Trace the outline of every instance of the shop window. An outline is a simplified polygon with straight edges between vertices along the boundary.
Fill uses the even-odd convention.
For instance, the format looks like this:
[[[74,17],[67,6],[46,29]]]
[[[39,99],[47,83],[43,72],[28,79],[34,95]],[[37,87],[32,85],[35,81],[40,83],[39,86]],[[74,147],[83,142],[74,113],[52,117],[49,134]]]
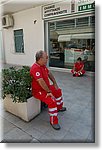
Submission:
[[[15,48],[15,52],[18,53],[24,53],[24,47],[23,34],[23,29],[18,29],[20,30],[14,30],[14,36]]]
[[[72,28],[78,27],[89,26],[89,17],[82,17],[80,18],[72,19],[60,21],[52,22],[50,24],[50,30],[60,30]],[[95,22],[95,16],[90,16],[90,25],[93,26],[94,26]]]
[[[50,29],[51,30],[55,30],[56,26],[55,27],[55,22],[51,22],[49,23]]]
[[[84,26],[88,26],[89,22],[89,17],[85,17],[83,18],[77,18],[76,21],[76,25],[77,27]]]
[[[70,19],[72,20],[68,20],[60,21],[56,22],[56,29],[62,29],[63,30],[65,28],[71,28],[75,27],[75,19]]]
[[[50,22],[49,25],[49,62],[49,66],[54,67],[65,68],[72,69],[74,64],[79,56],[80,57],[81,57],[85,64],[85,70],[88,71],[95,71],[95,44],[94,29],[92,33],[93,26],[90,24],[93,24],[95,19],[94,16],[87,16],[89,17],[84,17],[71,19],[65,20],[59,20],[54,22]],[[90,26],[87,31],[91,31],[86,33],[87,30],[85,29]],[[79,29],[83,28],[83,30],[82,31]]]
[[[95,25],[95,16],[90,16],[90,25],[93,26]]]

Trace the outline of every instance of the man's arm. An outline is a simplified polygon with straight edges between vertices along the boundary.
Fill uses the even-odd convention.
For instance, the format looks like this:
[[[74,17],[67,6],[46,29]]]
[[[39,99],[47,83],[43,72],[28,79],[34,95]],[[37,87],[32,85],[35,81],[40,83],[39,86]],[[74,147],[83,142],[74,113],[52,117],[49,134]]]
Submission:
[[[43,79],[44,78],[41,78],[37,80],[39,84],[47,93],[46,97],[50,96],[53,97],[53,95],[47,85]]]
[[[49,71],[49,75],[48,73],[50,79],[53,83],[53,84],[57,90],[58,88],[58,86],[56,81],[52,73]]]
[[[51,91],[50,90],[47,85],[43,79],[44,78],[41,78],[37,80],[39,84],[47,93]]]

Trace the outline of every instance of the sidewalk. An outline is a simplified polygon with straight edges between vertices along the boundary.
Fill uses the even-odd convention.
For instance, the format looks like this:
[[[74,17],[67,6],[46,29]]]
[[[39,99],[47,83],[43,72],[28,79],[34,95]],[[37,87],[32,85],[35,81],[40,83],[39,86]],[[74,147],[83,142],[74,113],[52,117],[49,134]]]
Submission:
[[[62,88],[63,94],[64,106],[68,107],[66,112],[60,112],[58,113],[59,123],[61,127],[61,129],[57,131],[52,128],[49,122],[49,116],[47,110],[47,108],[42,111],[38,116],[28,123],[13,115],[7,112],[3,109],[2,101],[1,100],[0,113],[0,118],[2,122],[3,129],[3,134],[2,141],[0,142],[9,143],[15,142],[17,143],[21,142],[22,143],[26,142],[31,143],[56,142],[66,143],[73,142],[77,142],[81,143],[82,142],[86,142],[90,143],[95,142],[94,131],[94,101],[95,101],[94,94],[94,77],[85,75],[85,76],[77,78],[76,77],[72,77],[72,73],[62,72],[52,71],[57,81],[59,86]]]

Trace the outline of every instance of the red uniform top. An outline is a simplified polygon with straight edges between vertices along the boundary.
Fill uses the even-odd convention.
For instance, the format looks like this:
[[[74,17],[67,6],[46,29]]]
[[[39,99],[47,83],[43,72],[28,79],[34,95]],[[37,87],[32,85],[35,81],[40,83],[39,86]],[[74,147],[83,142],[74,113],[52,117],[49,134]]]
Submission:
[[[84,65],[84,63],[82,62],[78,63],[80,62],[76,62],[75,65],[75,71],[77,71],[81,70],[81,69]]]
[[[30,74],[32,78],[32,93],[34,94],[39,92],[43,90],[44,90],[39,84],[37,80],[41,78],[43,78],[43,79],[46,83],[49,88],[49,86],[50,84],[48,76],[49,71],[45,65],[44,66],[40,66],[40,65],[36,63],[34,64],[33,64],[30,70]]]

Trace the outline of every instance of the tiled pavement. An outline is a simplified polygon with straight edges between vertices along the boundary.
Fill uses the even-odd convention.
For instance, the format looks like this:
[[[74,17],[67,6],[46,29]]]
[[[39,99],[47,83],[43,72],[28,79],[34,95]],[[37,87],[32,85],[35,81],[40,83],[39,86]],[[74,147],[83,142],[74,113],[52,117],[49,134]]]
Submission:
[[[82,77],[79,78],[73,77],[70,73],[66,72],[62,72],[52,71],[59,85],[62,89],[63,92],[64,106],[68,107],[66,112],[60,112],[58,113],[59,121],[60,126],[61,124],[61,129],[57,131],[52,128],[49,122],[49,116],[47,112],[47,108],[42,111],[38,116],[28,123],[13,115],[9,113],[4,111],[2,104],[3,104],[1,99],[0,112],[0,117],[3,134],[2,137],[1,142],[8,143],[16,142],[17,144],[18,142],[25,143],[23,142],[32,143],[38,143],[49,142],[47,143],[54,142],[52,143],[57,142],[69,143],[76,142],[82,143],[81,142],[87,143],[85,142],[91,143],[95,142],[94,131],[94,101],[95,101],[94,94],[94,76],[90,76],[86,75]]]

